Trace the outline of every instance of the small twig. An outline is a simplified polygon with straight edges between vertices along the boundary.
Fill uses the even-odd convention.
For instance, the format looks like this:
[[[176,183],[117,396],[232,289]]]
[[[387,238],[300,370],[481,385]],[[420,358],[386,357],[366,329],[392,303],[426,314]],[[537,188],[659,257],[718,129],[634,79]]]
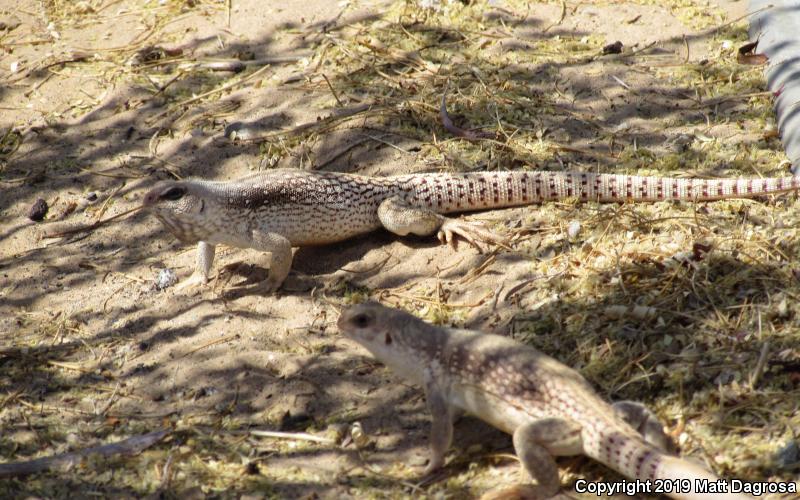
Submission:
[[[107,313],[106,312],[107,305],[112,298],[123,289],[127,288],[128,284],[126,284],[119,287],[108,295],[108,296],[103,303],[102,308],[103,313]]]
[[[295,56],[279,56],[243,61],[235,59],[233,60],[221,60],[215,61],[199,62],[190,67],[194,69],[217,71],[221,71],[240,72],[250,66],[259,66],[294,63],[300,61],[309,55],[297,55]],[[172,61],[168,61],[164,63],[169,63]]]
[[[336,445],[336,440],[312,435],[307,433],[292,433],[272,431],[254,430],[250,430],[249,433],[253,436],[280,439],[291,439],[302,440],[326,444],[332,445]]]
[[[747,13],[720,25],[700,33],[698,34],[704,36],[711,35],[725,28],[742,20],[750,17],[758,13],[771,9],[775,7],[772,3],[759,9],[754,10]]]
[[[635,91],[626,83],[615,75],[611,75],[612,78],[624,88],[630,91],[635,93]]]
[[[690,48],[688,40],[688,39],[684,34],[683,39],[683,41],[685,45],[686,51],[686,55],[684,61],[684,63],[688,63],[690,58]]]
[[[275,137],[283,136],[287,137],[294,136],[313,128],[328,124],[334,121],[347,119],[364,112],[376,109],[377,106],[373,104],[363,104],[347,109],[337,109],[330,115],[324,118],[301,124],[289,130],[272,132],[261,136],[245,139],[239,139],[240,143],[248,144],[253,143],[263,142]]]
[[[169,485],[171,477],[171,473],[173,460],[174,456],[172,452],[170,452],[164,465],[161,472],[161,488],[166,489]]]
[[[233,334],[230,334],[220,338],[205,343],[185,353],[182,358],[190,355],[202,349],[234,339],[240,336],[237,332]]]
[[[73,363],[69,363],[56,361],[52,360],[48,360],[47,364],[61,368],[69,370],[77,371],[83,373],[88,373],[92,371],[92,370],[85,368]]]
[[[36,69],[37,71],[41,71],[49,69],[49,68],[65,64],[77,62],[84,62],[91,57],[91,53],[79,53],[68,59],[62,60],[57,61]]]
[[[364,137],[359,139],[348,145],[340,151],[328,159],[324,162],[313,167],[318,170],[321,170],[325,168],[336,161],[341,157],[359,146],[369,141],[372,138]]]
[[[507,302],[510,297],[516,294],[529,285],[547,276],[540,275],[530,279],[522,281],[507,291],[503,298],[503,302]],[[564,273],[563,270],[559,275]]]
[[[375,136],[368,134],[364,133],[363,135],[368,138],[386,145],[403,153],[408,154],[414,155],[415,153],[403,149],[387,141]]]
[[[440,301],[417,295],[410,295],[401,293],[388,289],[384,291],[386,295],[392,296],[413,301],[436,305],[441,307],[456,308],[469,308],[469,309],[478,307],[484,303],[484,298],[480,299],[476,302],[471,304],[455,303],[443,303]]]
[[[120,218],[142,209],[143,207],[139,206],[116,215],[104,220],[99,220],[87,226],[83,226],[55,233],[42,235],[44,239],[50,239],[63,237],[84,232],[89,232],[109,222]]]
[[[337,103],[340,107],[344,105],[343,104],[336,92],[327,76],[323,73],[322,76],[327,84],[331,92]]]
[[[340,268],[341,271],[349,273],[358,274],[362,274],[371,272],[376,270],[382,267],[392,258],[392,254],[387,254],[386,258],[380,262],[373,266],[367,269],[361,270],[355,270],[345,269],[344,267]]]
[[[769,342],[765,341],[762,346],[758,360],[749,380],[750,389],[753,390],[756,386],[758,381],[764,370],[769,353]],[[761,313],[759,309],[758,314],[758,339],[762,338],[762,328]]]
[[[0,477],[13,477],[48,471],[56,469],[65,470],[74,466],[93,455],[98,455],[106,457],[114,455],[132,456],[139,453],[162,440],[171,432],[167,428],[146,434],[132,437],[115,443],[88,448],[74,452],[66,453],[23,462],[0,464]]]
[[[155,116],[149,119],[147,123],[154,123],[161,118],[171,113],[176,109],[200,100],[217,93],[226,91],[243,84],[256,77],[259,76],[269,68],[269,66],[265,66],[236,81],[225,84],[203,93],[173,104],[167,109]]]
[[[543,29],[543,33],[546,32],[552,28],[561,25],[565,18],[567,9],[566,0],[561,0],[561,11],[560,15],[559,20]]]
[[[443,126],[449,132],[456,136],[469,140],[496,139],[496,134],[481,131],[467,130],[455,126],[446,109],[446,97],[449,85],[446,86],[442,96],[440,108],[440,115]]]
[[[729,101],[743,99],[749,99],[753,97],[761,97],[774,95],[774,92],[770,91],[761,91],[755,92],[724,96],[708,99],[702,102],[690,109],[697,109],[711,106],[715,106],[724,102]]]
[[[125,185],[123,182],[119,187],[114,190],[106,199],[99,210],[97,217],[96,216],[98,222],[101,219],[107,209],[110,202],[119,192]]]
[[[107,402],[99,412],[97,412],[97,415],[104,416],[106,415],[115,401],[115,397],[117,396],[118,391],[120,387],[120,383],[118,381],[113,390],[112,393]]]

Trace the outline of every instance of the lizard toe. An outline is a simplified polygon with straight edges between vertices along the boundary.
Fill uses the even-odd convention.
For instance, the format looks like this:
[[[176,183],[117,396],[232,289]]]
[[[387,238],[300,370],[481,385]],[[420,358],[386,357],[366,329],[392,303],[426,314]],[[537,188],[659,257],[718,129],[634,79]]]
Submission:
[[[444,465],[444,459],[431,459],[429,463],[423,471],[423,476],[428,476],[440,470]]]
[[[200,274],[195,273],[187,279],[180,283],[174,288],[179,291],[186,291],[194,289],[199,288],[207,284],[208,279]]]
[[[276,294],[283,282],[283,280],[272,279],[272,276],[263,281],[259,287],[261,291],[262,291],[266,294]]]
[[[449,235],[448,242],[452,240],[452,235],[456,235],[461,237],[480,252],[483,253],[483,249],[479,241],[505,246],[505,239],[491,231],[485,228],[483,224],[477,223],[471,223],[448,219],[443,223],[439,232]]]

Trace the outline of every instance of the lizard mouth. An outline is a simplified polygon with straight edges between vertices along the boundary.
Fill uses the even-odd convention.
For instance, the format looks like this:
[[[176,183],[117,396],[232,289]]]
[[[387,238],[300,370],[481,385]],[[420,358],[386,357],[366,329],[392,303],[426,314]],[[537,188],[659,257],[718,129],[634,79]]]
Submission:
[[[187,231],[184,225],[178,221],[170,217],[165,216],[163,213],[156,212],[155,215],[168,230],[180,241],[186,243],[193,243],[199,240],[194,236],[192,231]]]

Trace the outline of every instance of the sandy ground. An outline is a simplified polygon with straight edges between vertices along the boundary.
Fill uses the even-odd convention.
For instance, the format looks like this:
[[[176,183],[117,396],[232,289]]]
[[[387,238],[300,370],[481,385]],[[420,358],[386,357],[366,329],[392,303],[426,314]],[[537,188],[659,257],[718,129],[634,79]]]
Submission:
[[[170,424],[177,435],[130,462],[102,463],[0,483],[0,490],[11,496],[115,495],[324,497],[430,495],[455,499],[518,481],[516,462],[496,455],[511,452],[510,438],[473,419],[461,420],[449,470],[419,491],[407,486],[424,463],[427,426],[424,398],[340,336],[334,324],[341,305],[367,296],[413,310],[427,318],[517,336],[580,368],[605,396],[643,399],[656,408],[685,449],[723,473],[755,479],[790,478],[797,472],[774,465],[772,456],[734,443],[743,434],[778,451],[799,424],[796,405],[778,406],[769,419],[786,423],[784,429],[727,421],[723,388],[750,372],[762,344],[748,344],[744,357],[728,349],[753,323],[729,327],[722,339],[694,345],[685,336],[712,323],[716,307],[710,298],[702,318],[668,314],[658,319],[603,319],[599,312],[636,303],[636,284],[609,294],[582,294],[569,276],[580,262],[604,284],[642,270],[669,290],[659,310],[669,311],[692,303],[691,279],[677,279],[657,265],[699,240],[726,248],[705,274],[740,268],[738,258],[712,226],[718,216],[738,227],[736,237],[758,230],[783,239],[775,244],[792,257],[799,241],[793,231],[771,233],[778,218],[791,227],[793,199],[695,209],[692,204],[639,207],[580,207],[569,203],[472,215],[501,231],[522,233],[515,248],[482,255],[462,244],[456,252],[428,238],[399,238],[382,231],[336,245],[296,250],[292,275],[279,295],[259,296],[240,284],[265,276],[253,251],[218,250],[218,277],[198,294],[154,287],[159,271],[170,268],[183,280],[192,272],[195,251],[176,242],[157,220],[143,213],[68,240],[42,239],[46,232],[87,223],[137,206],[149,185],[175,176],[229,179],[273,165],[383,175],[448,168],[420,152],[446,133],[435,121],[415,124],[426,137],[380,134],[380,140],[365,140],[367,119],[298,142],[232,143],[224,132],[235,128],[240,138],[287,130],[329,115],[338,107],[321,75],[323,71],[351,105],[374,89],[344,90],[335,65],[317,65],[324,42],[355,25],[377,30],[389,4],[378,2],[260,1],[207,2],[8,2],[0,2],[0,19],[13,29],[1,33],[0,133],[17,129],[3,141],[0,183],[0,462],[28,459],[112,441]],[[541,113],[535,126],[577,149],[551,153],[539,167],[610,165],[614,159],[581,155],[614,140],[662,154],[680,147],[683,133],[738,144],[762,143],[763,123],[749,119],[744,104],[723,105],[724,121],[686,104],[690,92],[628,65],[591,61],[584,64],[539,66],[530,83],[532,97],[554,81],[571,113]],[[524,22],[508,27],[515,36],[487,38],[486,54],[529,50],[546,37],[590,37],[696,62],[714,56],[710,38],[665,6],[627,3],[534,4]],[[260,440],[241,434],[248,427],[323,434],[349,428],[359,421],[373,444],[362,450],[288,440]],[[158,69],[159,58],[141,51],[155,45],[173,50],[166,56],[200,61],[299,56],[296,62],[255,66],[242,73]],[[746,269],[760,293],[750,295],[747,281],[720,301],[761,306],[767,322],[785,284],[764,285],[782,264],[779,258]],[[687,387],[658,379],[692,345],[702,351],[701,378],[686,378]],[[772,352],[790,367],[797,354],[797,322],[777,316]],[[565,481],[580,475],[598,480],[615,476],[601,467],[581,460],[564,460]],[[674,207],[683,218],[705,217],[701,228],[647,225]],[[486,23],[495,29],[522,10],[517,3],[486,8]],[[742,14],[744,1],[707,6],[718,24]],[[717,394],[721,399],[713,414],[682,391]],[[35,224],[26,217],[38,197],[50,205],[46,220]],[[797,391],[797,381],[786,371],[771,393]],[[572,220],[583,228],[577,239],[565,230]],[[493,124],[491,102],[477,109]],[[602,142],[598,146],[595,122],[602,122]],[[733,214],[753,214],[738,226]],[[688,163],[679,173],[697,174]],[[783,299],[793,299],[794,282]]]

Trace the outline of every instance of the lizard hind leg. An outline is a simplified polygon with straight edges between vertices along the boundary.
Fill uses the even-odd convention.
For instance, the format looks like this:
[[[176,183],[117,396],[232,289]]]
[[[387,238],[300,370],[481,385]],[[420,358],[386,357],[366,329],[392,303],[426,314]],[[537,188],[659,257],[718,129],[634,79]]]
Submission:
[[[269,274],[266,280],[259,285],[258,289],[267,293],[274,293],[283,283],[289,274],[293,258],[291,242],[288,239],[277,233],[267,233],[258,231],[254,231],[252,236],[251,247],[270,254],[269,263]]]
[[[638,402],[625,400],[613,403],[612,406],[617,414],[619,416],[641,434],[645,441],[663,451],[674,454],[676,450],[673,441],[668,437],[664,431],[663,425],[653,412],[643,404]]]
[[[525,471],[539,483],[535,488],[537,498],[550,498],[556,495],[560,489],[560,481],[557,466],[553,456],[569,456],[581,454],[583,449],[581,426],[574,421],[558,418],[546,418],[532,421],[517,428],[513,435],[514,447]]]
[[[460,236],[479,250],[483,251],[478,241],[500,244],[505,242],[504,238],[484,228],[482,224],[466,222],[448,218],[429,209],[412,206],[398,196],[385,199],[378,208],[378,216],[383,227],[389,231],[402,236],[412,233],[417,235],[424,236],[436,233],[439,240],[443,243],[448,243],[454,246],[456,241],[455,236]]]

